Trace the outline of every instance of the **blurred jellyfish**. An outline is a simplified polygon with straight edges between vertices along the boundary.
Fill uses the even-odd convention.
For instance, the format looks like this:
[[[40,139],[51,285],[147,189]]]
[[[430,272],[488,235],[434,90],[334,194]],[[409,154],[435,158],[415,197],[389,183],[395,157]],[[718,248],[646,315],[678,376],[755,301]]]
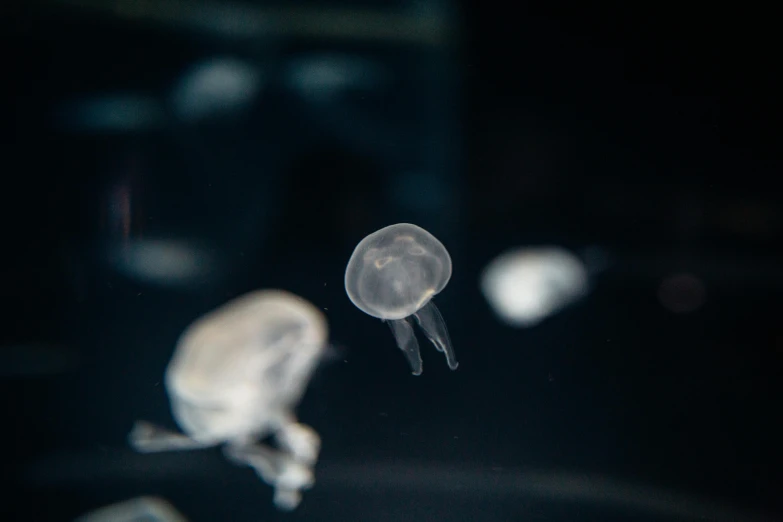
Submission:
[[[539,248],[520,248],[508,251],[495,258],[484,270],[480,279],[481,290],[494,312],[504,322],[513,327],[531,327],[566,307],[587,293],[588,289],[588,270],[579,258],[567,251],[557,247],[541,247]]]
[[[161,126],[165,120],[164,112],[160,103],[154,98],[131,93],[116,93],[100,95],[88,98],[66,102],[55,114],[55,123],[66,131],[87,132],[130,132],[147,130]]]
[[[257,97],[263,86],[263,74],[259,68],[241,60],[229,58],[213,58],[196,65],[186,72],[174,88],[171,99],[174,112],[179,119],[189,122],[195,122],[206,118],[233,115],[245,110]]]
[[[438,351],[444,353],[449,369],[456,370],[458,365],[444,319],[431,299],[445,288],[451,276],[452,267],[450,255],[442,243],[424,229],[412,224],[400,223],[383,228],[367,236],[357,245],[347,265],[345,276],[345,288],[350,300],[360,310],[389,324],[398,346],[406,356],[415,376],[422,374],[422,361],[419,347],[411,321],[415,320]]]
[[[305,99],[312,102],[326,102],[344,90],[368,90],[376,88],[387,82],[387,72],[372,61],[349,55],[322,53],[317,53],[291,60],[285,74],[285,81],[289,88],[297,92]]]
[[[207,249],[195,243],[178,240],[150,239],[136,239],[132,240],[114,242],[108,251],[108,262],[115,270],[132,279],[163,286],[182,286],[202,281],[213,273],[216,261],[215,256]]]
[[[322,313],[309,302],[284,291],[269,290],[255,292],[239,297],[193,323],[182,335],[165,374],[165,384],[170,400],[173,415],[185,434],[174,433],[140,420],[136,423],[129,437],[130,445],[138,452],[154,452],[205,448],[222,445],[224,454],[231,462],[252,467],[261,479],[275,488],[274,501],[278,509],[293,510],[301,501],[301,490],[310,488],[314,481],[312,470],[320,450],[320,437],[313,429],[297,421],[294,411],[327,344],[327,323]],[[256,442],[270,434],[276,439],[279,451]]]
[[[76,518],[74,522],[187,522],[186,518],[170,503],[162,498],[150,496],[143,496],[103,507]]]

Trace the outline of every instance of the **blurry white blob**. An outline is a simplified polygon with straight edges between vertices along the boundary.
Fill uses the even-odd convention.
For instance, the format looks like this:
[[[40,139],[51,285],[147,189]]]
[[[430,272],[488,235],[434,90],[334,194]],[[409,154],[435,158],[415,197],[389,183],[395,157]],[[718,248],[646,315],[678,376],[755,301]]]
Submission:
[[[64,347],[44,344],[32,344],[28,345],[0,346],[0,377],[26,377],[49,376],[67,372],[76,368],[79,362],[76,354]]]
[[[165,120],[164,112],[159,102],[153,98],[141,95],[116,93],[98,96],[82,100],[76,100],[66,103],[58,112],[55,119],[58,125],[69,131],[86,132],[128,132],[144,130],[157,127],[163,124]]]
[[[285,74],[285,83],[291,89],[297,92],[308,101],[320,103],[327,101],[346,89],[362,90],[369,90],[383,85],[388,79],[388,73],[380,66],[369,60],[353,56],[341,54],[319,53],[309,55],[291,60],[288,65]]]
[[[495,258],[483,271],[480,281],[481,290],[494,312],[504,322],[513,327],[531,327],[570,304],[588,292],[588,272],[581,260],[567,251],[557,247],[541,247],[539,248],[520,248],[508,251]]]
[[[162,498],[150,496],[144,496],[135,498],[98,509],[76,518],[74,522],[187,522],[186,518],[174,508],[172,504]]]
[[[277,290],[254,292],[237,298],[194,322],[183,333],[165,373],[165,385],[170,401],[173,415],[184,434],[172,432],[138,420],[129,436],[130,445],[137,451],[145,453],[184,450],[222,446],[225,457],[235,464],[252,467],[263,481],[274,487],[274,504],[282,510],[295,509],[301,500],[301,491],[312,487],[314,480],[312,469],[320,453],[320,437],[313,429],[297,421],[294,410],[301,398],[327,344],[328,328],[325,316],[312,304],[292,294]],[[272,435],[279,448],[273,449],[257,441]]]
[[[247,108],[259,94],[263,85],[263,75],[260,69],[250,64],[237,59],[225,58],[214,58],[198,64],[186,71],[174,88],[171,100],[175,115],[184,121],[193,122],[212,117],[219,117],[235,114]]]
[[[214,271],[215,257],[204,248],[186,241],[155,239],[138,239],[119,242],[110,247],[108,253],[108,261],[113,268],[128,277],[149,283],[176,286],[190,283],[208,276]]]
[[[664,279],[661,283],[658,290],[658,298],[662,305],[671,312],[682,314],[696,311],[704,304],[706,297],[706,291],[703,282],[698,278],[691,274],[684,273],[670,276]]]

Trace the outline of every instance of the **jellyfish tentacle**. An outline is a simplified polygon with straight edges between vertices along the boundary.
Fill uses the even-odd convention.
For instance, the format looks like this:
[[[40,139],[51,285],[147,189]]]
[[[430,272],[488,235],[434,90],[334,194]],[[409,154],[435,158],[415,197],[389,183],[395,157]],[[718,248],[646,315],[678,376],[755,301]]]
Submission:
[[[389,320],[385,321],[390,327],[400,350],[405,354],[411,367],[413,375],[421,375],[422,371],[422,361],[419,346],[414,333],[412,326],[407,319],[400,319],[398,320]]]
[[[417,322],[427,337],[436,348],[440,352],[444,353],[448,365],[451,370],[456,370],[459,364],[456,359],[455,353],[449,336],[445,321],[434,303],[431,300],[417,311],[414,315]]]

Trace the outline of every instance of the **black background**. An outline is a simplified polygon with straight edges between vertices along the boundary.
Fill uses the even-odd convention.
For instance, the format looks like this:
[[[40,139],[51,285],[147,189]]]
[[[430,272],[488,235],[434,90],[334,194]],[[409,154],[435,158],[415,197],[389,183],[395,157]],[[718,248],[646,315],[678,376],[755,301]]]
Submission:
[[[461,34],[453,53],[454,126],[448,155],[455,168],[443,187],[455,200],[448,215],[409,214],[386,195],[396,180],[383,163],[324,139],[307,148],[267,145],[278,137],[271,106],[259,105],[242,121],[199,131],[197,146],[192,135],[76,138],[52,127],[50,115],[61,101],[103,90],[161,90],[182,66],[210,52],[237,53],[241,48],[155,26],[120,21],[49,3],[22,7],[3,17],[6,105],[2,201],[3,345],[50,342],[81,354],[79,370],[53,377],[4,378],[6,470],[15,485],[6,520],[67,520],[85,511],[140,494],[164,495],[193,520],[667,520],[650,509],[623,510],[608,503],[546,501],[508,485],[513,473],[539,470],[608,476],[771,515],[781,515],[780,389],[783,341],[781,326],[781,120],[775,15],[758,7],[671,7],[652,2],[575,8],[545,3],[516,6],[485,2],[461,5]],[[327,313],[336,355],[319,369],[298,412],[324,438],[316,485],[292,516],[272,510],[269,489],[245,470],[225,464],[216,451],[142,459],[125,448],[125,435],[137,417],[173,427],[160,379],[178,334],[192,319],[234,296],[257,287],[284,287],[312,301]],[[454,279],[436,300],[449,326],[461,367],[450,373],[440,355],[423,343],[424,374],[412,377],[386,326],[355,309],[343,292],[343,269],[357,241],[380,226],[414,219],[446,243],[454,262]],[[138,157],[151,174],[140,185],[147,212],[193,234],[217,238],[231,272],[218,283],[180,292],[152,287],[111,274],[92,254],[110,237],[99,221],[111,175]],[[523,244],[600,245],[617,263],[595,278],[590,296],[532,330],[515,330],[498,323],[477,288],[480,269],[503,249]],[[662,278],[681,271],[697,275],[706,287],[706,302],[692,314],[672,313],[656,297]],[[255,194],[274,186],[278,211],[263,224],[236,226]],[[204,167],[187,163],[189,147],[206,147]],[[304,118],[279,131],[285,140],[308,126]],[[404,66],[411,51],[384,50]],[[267,184],[259,172],[274,172],[281,185]],[[200,213],[194,199],[208,200],[210,213]],[[468,477],[444,483],[438,474]]]

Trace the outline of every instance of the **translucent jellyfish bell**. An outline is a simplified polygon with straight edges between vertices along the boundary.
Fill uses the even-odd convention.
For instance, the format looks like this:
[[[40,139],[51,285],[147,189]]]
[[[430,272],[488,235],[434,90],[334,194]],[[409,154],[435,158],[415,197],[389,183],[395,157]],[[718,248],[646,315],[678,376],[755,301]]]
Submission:
[[[458,366],[443,318],[432,301],[433,297],[444,289],[451,277],[452,265],[448,252],[441,242],[424,229],[412,224],[401,223],[386,227],[367,236],[356,247],[348,263],[345,276],[345,286],[347,294],[354,305],[367,314],[385,321],[390,325],[398,346],[405,354],[415,375],[422,374],[422,363],[418,343],[414,334],[411,320],[412,316],[436,348],[445,354],[448,366],[454,371]]]
[[[185,434],[171,432],[142,421],[137,422],[129,437],[130,445],[140,452],[152,452],[195,449],[222,445],[225,456],[234,463],[251,466],[264,481],[275,487],[275,504],[282,509],[292,509],[298,505],[302,490],[313,485],[312,467],[317,460],[321,440],[315,431],[297,421],[294,411],[326,346],[327,340],[327,323],[322,313],[310,303],[287,292],[270,290],[254,292],[238,298],[193,323],[182,335],[165,375],[165,385],[170,399],[173,416]],[[256,442],[270,434],[277,442],[279,451]]]

